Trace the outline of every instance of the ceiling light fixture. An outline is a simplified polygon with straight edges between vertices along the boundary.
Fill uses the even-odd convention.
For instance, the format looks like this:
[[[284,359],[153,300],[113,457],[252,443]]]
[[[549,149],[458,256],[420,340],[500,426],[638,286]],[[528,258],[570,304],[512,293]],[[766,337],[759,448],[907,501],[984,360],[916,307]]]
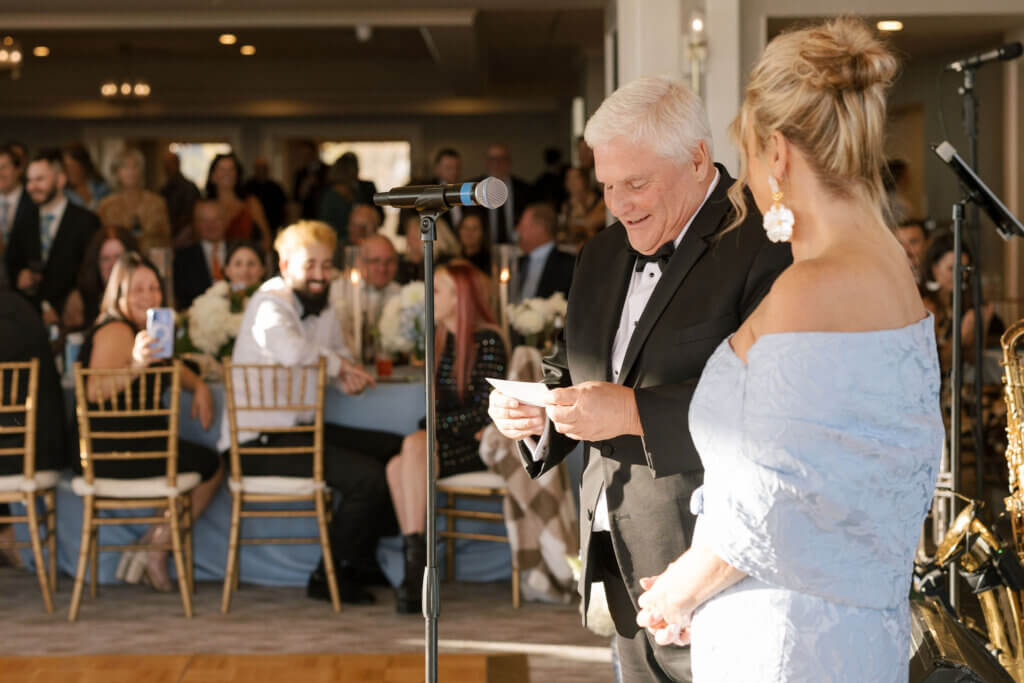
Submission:
[[[19,42],[10,36],[5,36],[2,42],[4,47],[0,47],[0,73],[9,72],[11,80],[15,80],[20,78],[20,68],[24,56]]]
[[[143,99],[151,95],[152,90],[150,85],[144,80],[139,79],[133,82],[128,80],[117,81],[115,80],[108,80],[101,84],[100,91],[103,97],[109,99],[118,98],[124,100],[136,100]]]
[[[359,24],[355,26],[355,35],[359,43],[367,43],[372,37],[373,30],[371,26],[366,24]]]
[[[247,56],[251,56],[255,54],[256,50],[254,46],[250,44],[241,46],[240,51],[241,54]]]
[[[233,45],[237,42],[237,38],[234,34],[228,33],[224,33],[219,36],[219,40],[220,44],[225,45]]]
[[[876,27],[877,25],[878,30],[885,32],[895,32],[903,30],[903,22],[896,20],[882,20],[877,22]]]
[[[37,57],[42,58],[46,57],[50,55],[50,50],[46,45],[40,45],[33,48],[33,55]]]

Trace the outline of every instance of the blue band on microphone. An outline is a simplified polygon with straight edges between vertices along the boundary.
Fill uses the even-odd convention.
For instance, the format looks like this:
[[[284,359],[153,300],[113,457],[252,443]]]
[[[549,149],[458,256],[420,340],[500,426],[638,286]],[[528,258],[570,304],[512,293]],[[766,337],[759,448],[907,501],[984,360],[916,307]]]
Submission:
[[[460,200],[463,205],[474,205],[475,203],[472,192],[473,182],[466,182],[461,185],[460,192]]]

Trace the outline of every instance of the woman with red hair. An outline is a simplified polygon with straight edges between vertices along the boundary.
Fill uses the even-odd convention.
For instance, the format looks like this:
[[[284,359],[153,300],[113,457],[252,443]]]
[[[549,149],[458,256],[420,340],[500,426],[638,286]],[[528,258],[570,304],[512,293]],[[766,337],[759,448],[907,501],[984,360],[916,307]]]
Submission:
[[[486,377],[505,378],[507,361],[506,344],[487,305],[479,273],[471,263],[460,259],[439,268],[434,276],[437,369],[436,401],[438,478],[486,469],[478,454],[480,432],[489,424],[488,405],[490,390]],[[399,613],[420,613],[422,570],[425,564],[425,491],[427,446],[425,429],[421,429],[405,438],[401,452],[389,461],[386,470],[389,488],[404,542],[406,571],[404,581],[396,590],[396,608]]]

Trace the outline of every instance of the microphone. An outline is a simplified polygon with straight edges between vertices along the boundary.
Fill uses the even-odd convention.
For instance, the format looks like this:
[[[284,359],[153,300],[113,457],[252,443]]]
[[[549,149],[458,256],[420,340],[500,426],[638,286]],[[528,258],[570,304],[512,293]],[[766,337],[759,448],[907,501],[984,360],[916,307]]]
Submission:
[[[958,154],[954,147],[947,140],[936,146],[932,145],[933,150],[937,156],[951,168],[958,177],[969,198],[982,208],[995,225],[997,230],[1004,239],[1008,239],[1013,236],[1024,236],[1024,226],[1005,206]]]
[[[945,70],[950,71],[960,72],[966,69],[972,69],[994,61],[1009,61],[1020,57],[1023,50],[1021,42],[1012,42],[992,50],[965,58],[946,65]]]
[[[456,205],[467,206],[479,206],[493,210],[503,205],[508,197],[508,190],[504,182],[494,177],[487,177],[480,181],[443,185],[418,185],[395,188],[388,192],[374,193],[373,203],[379,206],[389,206],[397,208],[410,208],[422,211],[444,211]]]

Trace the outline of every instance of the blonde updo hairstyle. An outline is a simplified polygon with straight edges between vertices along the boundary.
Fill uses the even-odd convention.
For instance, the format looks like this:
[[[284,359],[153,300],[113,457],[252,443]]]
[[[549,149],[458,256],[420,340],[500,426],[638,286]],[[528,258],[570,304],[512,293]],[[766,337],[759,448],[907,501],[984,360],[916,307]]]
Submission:
[[[858,199],[877,210],[880,222],[886,197],[880,173],[885,162],[884,137],[886,118],[886,91],[898,73],[899,62],[861,19],[842,17],[817,25],[781,34],[770,42],[751,73],[739,116],[733,122],[729,130],[741,152],[742,166],[740,177],[728,193],[738,216],[733,228],[746,218],[747,208],[744,196],[747,174],[747,154],[764,151],[772,132],[777,131],[802,152],[824,188],[838,199]],[[746,144],[752,133],[754,148],[748,151]]]

